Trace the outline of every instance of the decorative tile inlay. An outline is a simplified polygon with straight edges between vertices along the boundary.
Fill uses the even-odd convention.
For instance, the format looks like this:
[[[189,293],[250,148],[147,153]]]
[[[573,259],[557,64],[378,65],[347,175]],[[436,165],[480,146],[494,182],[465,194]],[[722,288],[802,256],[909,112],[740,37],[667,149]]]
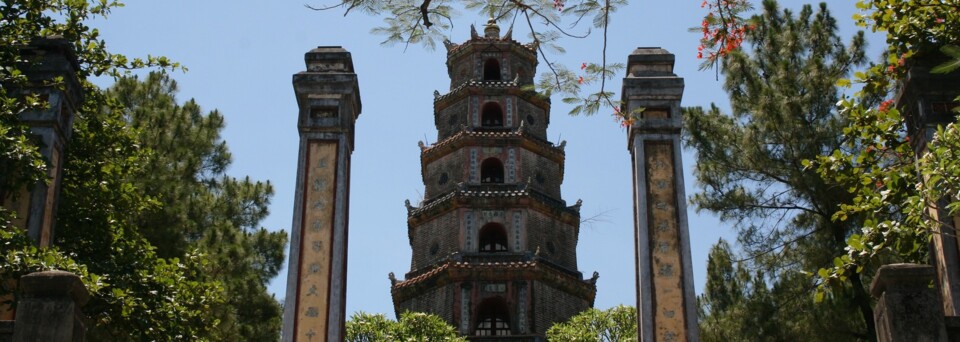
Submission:
[[[501,70],[502,80],[505,81],[509,81],[513,80],[513,75],[511,75],[509,66],[508,59],[504,57],[505,58],[501,58]]]
[[[473,126],[480,126],[479,109],[479,100],[478,96],[471,96],[470,100],[471,102],[471,114],[472,118]]]
[[[469,252],[473,251],[473,236],[474,216],[472,211],[468,211],[464,213],[465,237],[465,243],[464,250]]]
[[[465,288],[461,288],[460,318],[460,328],[461,334],[469,334],[469,329],[470,317],[469,313],[470,301],[470,289]]]
[[[507,170],[506,181],[508,183],[512,183],[516,182],[516,154],[515,149],[511,148],[508,151],[507,165],[506,166]]]
[[[475,183],[479,183],[478,166],[478,161],[479,153],[477,148],[470,148],[470,182]]]
[[[507,128],[508,127],[512,127],[513,123],[513,109],[512,98],[508,96],[505,100],[506,108],[506,116],[505,120]]]
[[[483,57],[479,55],[476,58],[476,60],[475,71],[473,79],[480,80],[482,80],[483,70]]]
[[[517,309],[518,321],[518,329],[521,334],[527,333],[527,321],[526,317],[527,297],[527,289],[526,282],[522,282],[519,286],[518,297],[518,305]]]
[[[515,211],[513,214],[513,222],[514,248],[514,252],[521,252],[521,223],[522,213],[519,211]]]

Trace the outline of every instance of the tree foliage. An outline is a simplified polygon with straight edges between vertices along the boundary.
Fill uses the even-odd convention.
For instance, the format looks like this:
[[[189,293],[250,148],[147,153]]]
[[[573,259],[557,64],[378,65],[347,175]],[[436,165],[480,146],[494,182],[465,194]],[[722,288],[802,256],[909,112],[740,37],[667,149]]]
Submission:
[[[738,233],[738,242],[747,255],[748,276],[730,276],[731,281],[738,278],[741,296],[746,303],[769,304],[769,291],[776,291],[778,310],[785,310],[792,315],[769,315],[770,319],[785,319],[780,322],[765,322],[781,328],[780,332],[764,331],[770,337],[790,330],[789,326],[813,326],[825,310],[831,312],[830,316],[845,317],[832,327],[833,339],[869,338],[873,333],[871,301],[862,279],[851,276],[851,285],[837,292],[823,304],[827,309],[807,310],[803,301],[813,300],[815,284],[825,281],[816,271],[833,264],[833,258],[845,253],[846,240],[859,226],[855,217],[843,222],[831,220],[833,213],[852,200],[837,183],[809,171],[803,162],[842,146],[842,130],[846,123],[834,107],[839,99],[836,83],[865,60],[863,33],[858,33],[845,45],[838,35],[836,21],[823,3],[816,10],[807,4],[796,14],[789,10],[781,10],[775,1],[764,1],[761,14],[749,19],[754,28],[745,34],[743,47],[731,49],[721,61],[719,72],[725,76],[724,86],[730,97],[732,112],[727,116],[718,107],[685,109],[685,143],[695,151],[698,162],[694,171],[700,190],[691,200],[697,207],[717,213],[722,221],[733,224]],[[714,311],[707,310],[705,320],[709,322]],[[734,330],[717,335],[738,336]],[[781,302],[780,297],[801,299]],[[772,290],[766,287],[769,280],[773,285]]]
[[[282,264],[287,237],[284,231],[271,232],[258,225],[266,215],[273,191],[271,184],[236,178],[225,175],[232,158],[226,144],[219,136],[224,124],[223,116],[216,110],[204,114],[200,106],[192,99],[180,105],[176,99],[177,85],[166,73],[151,73],[141,81],[135,77],[120,78],[106,93],[122,104],[124,116],[129,125],[139,133],[137,143],[149,153],[139,160],[144,169],[132,183],[159,204],[134,216],[135,225],[163,258],[182,258],[191,253],[199,253],[205,261],[201,278],[223,285],[225,304],[212,309],[219,321],[220,337],[229,340],[270,340],[279,335],[281,310],[278,302],[267,292],[266,285],[279,271]]]
[[[83,81],[92,76],[110,75],[118,76],[128,69],[147,66],[180,67],[164,57],[130,58],[108,51],[97,30],[87,26],[86,22],[93,17],[106,17],[112,9],[121,5],[115,1],[106,1],[91,3],[87,1],[35,1],[7,0],[0,8],[0,89],[0,162],[0,193],[0,197],[5,197],[15,190],[45,180],[45,163],[36,147],[30,141],[26,127],[19,120],[19,113],[27,110],[46,106],[46,102],[35,94],[25,91],[28,81],[21,69],[28,62],[22,54],[22,48],[38,38],[63,37],[72,43],[80,64],[77,76]]]
[[[432,342],[447,341],[452,342],[467,341],[462,337],[458,336],[457,330],[441,318],[435,315],[409,311],[401,314],[399,321],[389,320],[384,314],[370,314],[362,312],[354,313],[346,323],[346,336],[345,341],[352,342],[382,342],[405,341],[423,341]]]
[[[707,277],[704,292],[698,299],[700,322],[700,337],[702,341],[791,341],[802,335],[804,341],[833,341],[856,340],[854,333],[862,324],[850,310],[836,310],[837,306],[854,306],[851,298],[836,298],[827,305],[819,304],[810,299],[811,282],[808,275],[798,272],[784,274],[771,281],[763,270],[752,270],[738,261],[739,255],[735,254],[727,242],[721,240],[712,247],[708,257]]]
[[[829,282],[821,290],[825,292],[844,286],[849,278],[894,257],[905,261],[925,263],[930,236],[941,233],[940,225],[952,223],[939,221],[927,211],[950,194],[945,207],[955,215],[960,184],[956,180],[958,166],[952,155],[960,138],[953,123],[938,129],[925,154],[918,156],[911,147],[905,128],[905,119],[893,105],[892,97],[900,90],[898,83],[909,68],[922,58],[940,57],[942,51],[949,62],[937,71],[949,72],[960,58],[955,52],[960,42],[960,4],[953,1],[930,1],[924,0],[896,2],[873,0],[862,0],[856,5],[866,13],[855,17],[861,26],[886,34],[885,60],[865,71],[857,73],[852,81],[863,86],[854,98],[845,98],[838,104],[849,124],[843,131],[844,145],[829,155],[818,158],[808,164],[824,177],[844,184],[853,201],[833,214],[836,221],[846,221],[853,217],[863,217],[857,234],[849,235],[847,253],[836,258],[833,265],[820,271]]]
[[[91,294],[91,301],[82,309],[88,317],[88,339],[100,341],[125,340],[275,340],[279,334],[280,305],[265,289],[265,283],[279,272],[287,235],[267,231],[257,226],[266,212],[272,190],[268,184],[229,177],[224,174],[231,158],[219,134],[224,122],[218,113],[204,115],[193,101],[178,106],[174,97],[176,86],[166,75],[151,74],[145,82],[123,77],[128,69],[150,66],[179,68],[164,57],[133,59],[109,52],[96,29],[87,26],[89,18],[106,16],[119,2],[55,1],[5,1],[0,8],[0,161],[0,199],[19,192],[24,187],[45,181],[47,167],[18,116],[23,111],[47,105],[42,98],[28,92],[30,84],[20,69],[31,66],[21,55],[21,48],[35,40],[57,35],[69,41],[79,60],[78,77],[83,87],[84,101],[75,116],[72,138],[66,148],[54,246],[38,249],[13,222],[15,213],[0,207],[0,295],[13,293],[15,306],[18,293],[16,278],[38,270],[61,269],[77,273]],[[103,75],[119,78],[117,86],[106,93],[86,81],[90,77]]]
[[[55,243],[60,250],[70,253],[77,263],[85,265],[91,273],[100,275],[105,285],[91,296],[91,301],[82,309],[95,323],[87,335],[94,340],[126,340],[130,338],[153,340],[184,339],[216,339],[215,327],[220,321],[206,312],[223,301],[221,285],[202,278],[204,260],[194,252],[175,258],[165,259],[158,256],[153,246],[143,238],[134,218],[139,214],[159,204],[137,186],[136,180],[144,171],[140,162],[148,152],[141,148],[135,132],[129,128],[120,107],[100,92],[86,93],[89,99],[80,117],[75,122],[73,135],[66,152]],[[105,108],[96,104],[112,105]]]
[[[548,341],[582,341],[605,342],[625,342],[638,340],[637,313],[634,307],[621,305],[605,310],[591,308],[572,317],[568,321],[555,324],[547,330],[546,335]]]

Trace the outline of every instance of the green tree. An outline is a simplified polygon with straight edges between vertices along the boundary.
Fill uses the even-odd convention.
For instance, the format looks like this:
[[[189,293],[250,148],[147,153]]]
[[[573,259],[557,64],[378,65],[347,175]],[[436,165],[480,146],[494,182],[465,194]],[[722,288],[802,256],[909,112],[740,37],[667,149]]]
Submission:
[[[435,315],[415,312],[405,312],[400,315],[399,321],[389,320],[384,314],[370,314],[362,312],[352,314],[346,325],[346,342],[382,342],[405,341],[435,341],[466,342],[465,338],[458,336],[455,328],[451,326],[441,318]]]
[[[86,81],[91,76],[122,76],[129,69],[147,66],[178,67],[161,56],[142,60],[109,53],[96,30],[87,25],[88,18],[106,16],[119,2],[55,1],[11,1],[0,6],[0,141],[0,197],[5,198],[23,187],[45,180],[46,166],[19,119],[21,111],[46,106],[42,98],[28,92],[28,82],[19,68],[30,66],[20,55],[20,49],[35,39],[58,35],[70,42],[79,60],[78,76],[85,92],[84,102],[75,119],[73,137],[67,146],[54,247],[38,249],[10,219],[16,214],[0,207],[0,295],[12,293],[16,300],[17,288],[9,286],[23,274],[46,269],[62,269],[78,273],[93,297],[83,310],[89,316],[88,339],[100,341],[125,340],[276,340],[279,323],[279,304],[264,291],[264,283],[278,271],[286,236],[256,228],[269,203],[270,185],[225,177],[222,169],[204,169],[198,177],[180,187],[162,182],[181,182],[197,174],[190,166],[169,167],[206,158],[222,158],[206,165],[228,165],[229,156],[219,134],[223,118],[199,115],[199,109],[168,116],[170,127],[161,123],[134,125],[132,117],[119,101]],[[178,140],[151,140],[147,138],[179,129],[202,133],[189,143],[213,143],[212,151],[164,145]],[[195,172],[166,178],[156,172]],[[193,227],[199,227],[165,240],[166,234]],[[182,199],[193,196],[203,198],[185,204]],[[166,106],[177,107],[172,96]],[[162,192],[177,189],[172,197]],[[163,215],[184,215],[173,220]],[[176,154],[163,149],[178,147]],[[193,211],[170,209],[176,206]]]
[[[763,270],[750,271],[736,260],[737,256],[726,241],[721,240],[711,248],[708,258],[708,270],[704,293],[698,297],[700,320],[700,336],[702,341],[783,341],[796,340],[800,335],[804,341],[822,341],[851,340],[851,332],[846,330],[859,325],[856,319],[850,319],[850,310],[836,310],[835,306],[851,304],[849,299],[838,298],[826,305],[821,305],[810,299],[812,285],[808,275],[797,272],[782,275],[770,283]]]
[[[547,330],[546,335],[548,341],[584,341],[607,342],[620,342],[637,341],[637,313],[634,307],[621,305],[605,310],[591,308],[572,317],[566,322],[557,323]]]
[[[65,38],[72,43],[80,64],[77,76],[83,81],[92,76],[109,75],[118,76],[128,69],[148,66],[179,67],[164,57],[152,57],[145,59],[129,59],[122,55],[110,53],[96,30],[86,25],[86,21],[95,16],[106,17],[112,8],[120,6],[119,2],[111,1],[89,3],[85,1],[32,1],[6,0],[0,8],[0,66],[0,122],[0,175],[0,200],[16,193],[23,187],[45,180],[45,162],[29,139],[27,129],[19,120],[19,113],[29,109],[47,106],[46,102],[35,94],[25,91],[28,81],[22,71],[26,61],[21,53],[23,47],[36,39],[57,36]],[[85,88],[91,91],[92,86],[86,83]],[[10,215],[9,211],[4,211],[5,215]]]
[[[865,61],[863,33],[857,33],[846,46],[837,33],[836,21],[823,3],[816,11],[807,4],[796,15],[790,10],[781,10],[775,1],[763,1],[762,13],[749,19],[753,28],[744,34],[745,47],[730,49],[721,60],[719,71],[725,76],[724,86],[730,97],[732,113],[726,116],[718,107],[685,109],[685,143],[695,151],[698,162],[694,171],[700,190],[691,200],[699,209],[717,213],[722,221],[733,224],[738,233],[738,241],[748,257],[743,261],[754,276],[740,277],[743,296],[765,296],[771,290],[776,298],[797,298],[792,301],[777,300],[775,308],[791,315],[771,314],[768,319],[785,321],[766,323],[785,332],[817,327],[823,310],[828,310],[837,320],[824,328],[831,333],[829,340],[870,339],[874,331],[871,299],[860,276],[850,277],[850,286],[836,292],[822,304],[825,309],[810,310],[803,303],[814,298],[816,284],[825,280],[816,270],[833,264],[833,258],[845,253],[846,240],[859,226],[855,218],[842,222],[831,220],[833,213],[853,199],[836,183],[808,170],[804,162],[841,147],[844,122],[834,107],[839,99],[836,83]],[[746,302],[765,303],[764,298],[747,298]],[[733,338],[745,338],[734,331],[727,334]],[[764,331],[766,336],[778,336],[779,332]]]
[[[260,221],[266,216],[273,190],[269,183],[253,182],[249,178],[239,179],[225,175],[232,158],[226,144],[219,136],[224,124],[223,116],[216,110],[204,114],[200,106],[192,99],[180,105],[175,98],[177,83],[164,73],[151,73],[142,81],[135,77],[121,78],[106,92],[123,106],[125,120],[138,132],[137,143],[149,153],[141,160],[143,171],[132,181],[133,185],[158,202],[158,206],[148,208],[134,217],[135,224],[163,258],[183,258],[191,253],[199,253],[204,260],[202,271],[197,280],[220,282],[224,291],[225,305],[212,308],[219,321],[219,337],[227,340],[274,340],[279,334],[281,315],[280,303],[265,289],[269,280],[276,276],[283,262],[287,236],[284,231],[271,232],[259,226]]]
[[[156,255],[155,248],[142,237],[134,218],[140,213],[156,206],[157,202],[145,194],[133,180],[144,173],[141,162],[148,152],[139,147],[136,133],[127,125],[121,108],[103,94],[94,90],[85,95],[90,98],[75,122],[73,136],[66,153],[56,233],[55,245],[93,273],[100,275],[105,285],[92,295],[91,301],[82,310],[96,322],[87,334],[91,340],[103,341],[136,339],[143,340],[195,340],[218,339],[215,328],[220,321],[207,313],[224,299],[219,282],[202,280],[204,259],[194,253],[167,260]],[[105,109],[96,104],[109,104]]]

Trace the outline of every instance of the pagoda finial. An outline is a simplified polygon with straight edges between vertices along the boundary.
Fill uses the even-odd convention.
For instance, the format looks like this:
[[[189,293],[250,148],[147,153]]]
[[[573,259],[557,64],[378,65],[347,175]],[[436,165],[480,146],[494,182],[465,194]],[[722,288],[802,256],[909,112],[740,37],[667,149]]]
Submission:
[[[491,15],[485,27],[484,32],[486,38],[496,39],[500,39],[500,29],[496,22],[496,19]]]

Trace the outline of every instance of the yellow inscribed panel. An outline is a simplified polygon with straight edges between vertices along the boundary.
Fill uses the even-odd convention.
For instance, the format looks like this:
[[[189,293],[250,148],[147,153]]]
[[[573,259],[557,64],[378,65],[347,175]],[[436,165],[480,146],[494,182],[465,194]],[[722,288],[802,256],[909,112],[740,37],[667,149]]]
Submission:
[[[678,216],[674,176],[673,147],[670,141],[646,141],[645,147],[647,182],[647,201],[649,245],[648,250],[652,261],[651,270],[653,285],[654,332],[658,341],[687,341],[685,325],[682,258],[680,253]]]
[[[326,325],[328,312],[332,245],[333,239],[333,219],[335,196],[337,141],[310,141],[308,147],[304,184],[300,184],[303,188],[303,210],[300,230],[301,236],[298,295],[295,334],[300,341],[323,341],[326,336]]]

